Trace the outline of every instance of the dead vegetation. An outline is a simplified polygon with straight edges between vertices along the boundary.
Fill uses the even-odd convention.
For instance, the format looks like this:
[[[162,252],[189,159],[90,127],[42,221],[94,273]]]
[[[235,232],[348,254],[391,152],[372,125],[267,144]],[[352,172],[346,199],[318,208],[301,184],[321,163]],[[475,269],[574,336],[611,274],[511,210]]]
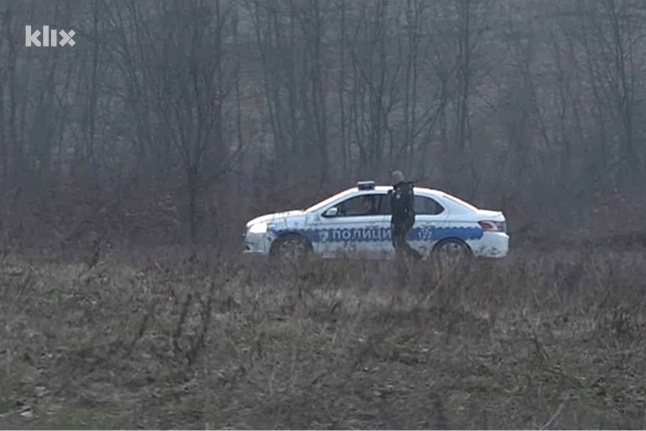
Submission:
[[[311,262],[302,267],[271,267],[264,261],[231,260],[203,253],[199,258],[185,261],[175,249],[128,256],[112,250],[91,267],[84,263],[59,263],[5,253],[0,270],[0,427],[190,428],[645,428],[646,385],[643,355],[645,253],[641,251],[584,250],[546,253],[519,252],[504,263],[481,263],[462,273],[432,274],[424,267],[410,267],[404,280],[387,262]]]

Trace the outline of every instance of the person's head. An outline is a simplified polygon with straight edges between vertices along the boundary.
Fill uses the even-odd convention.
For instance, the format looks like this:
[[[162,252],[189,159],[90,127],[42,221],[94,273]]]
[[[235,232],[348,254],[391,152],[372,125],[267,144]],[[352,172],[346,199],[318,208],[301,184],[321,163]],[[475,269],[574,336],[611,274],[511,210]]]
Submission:
[[[394,185],[395,185],[404,181],[404,179],[405,179],[403,174],[401,171],[395,170],[397,171],[393,171],[391,175],[392,183]]]
[[[376,204],[374,196],[365,196],[363,200],[363,205],[365,212],[374,212],[376,209]]]

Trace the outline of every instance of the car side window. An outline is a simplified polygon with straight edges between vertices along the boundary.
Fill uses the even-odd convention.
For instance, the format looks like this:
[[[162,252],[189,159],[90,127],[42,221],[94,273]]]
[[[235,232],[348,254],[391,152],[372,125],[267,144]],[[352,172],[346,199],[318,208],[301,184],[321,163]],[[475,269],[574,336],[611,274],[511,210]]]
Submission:
[[[382,195],[381,196],[381,200],[379,208],[379,214],[382,215],[391,215],[391,202],[390,198],[391,198],[390,194],[384,194]]]
[[[438,202],[431,198],[423,196],[417,195],[415,196],[414,207],[415,213],[418,215],[437,215],[443,213],[444,209]]]
[[[377,215],[381,214],[380,207],[381,195],[377,194],[369,194],[354,197],[346,200],[336,206],[341,217],[343,217]]]

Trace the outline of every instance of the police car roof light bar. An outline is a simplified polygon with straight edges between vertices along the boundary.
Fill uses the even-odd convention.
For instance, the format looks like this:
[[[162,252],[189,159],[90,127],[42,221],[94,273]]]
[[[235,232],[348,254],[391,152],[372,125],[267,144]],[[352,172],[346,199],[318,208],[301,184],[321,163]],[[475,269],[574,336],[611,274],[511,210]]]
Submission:
[[[357,182],[357,188],[360,190],[373,190],[375,187],[375,181],[371,180],[372,181],[361,181]]]

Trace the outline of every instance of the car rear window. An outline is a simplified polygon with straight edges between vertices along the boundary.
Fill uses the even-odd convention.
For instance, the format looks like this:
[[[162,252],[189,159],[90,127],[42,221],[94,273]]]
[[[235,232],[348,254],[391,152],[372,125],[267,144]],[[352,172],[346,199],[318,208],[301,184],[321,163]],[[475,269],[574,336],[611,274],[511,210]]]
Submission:
[[[417,195],[415,196],[414,209],[416,214],[421,215],[437,215],[443,213],[444,209],[440,204],[433,199],[425,196]]]
[[[478,209],[474,206],[460,199],[450,195],[444,194],[442,196],[447,199],[452,201],[473,211],[477,211]]]

